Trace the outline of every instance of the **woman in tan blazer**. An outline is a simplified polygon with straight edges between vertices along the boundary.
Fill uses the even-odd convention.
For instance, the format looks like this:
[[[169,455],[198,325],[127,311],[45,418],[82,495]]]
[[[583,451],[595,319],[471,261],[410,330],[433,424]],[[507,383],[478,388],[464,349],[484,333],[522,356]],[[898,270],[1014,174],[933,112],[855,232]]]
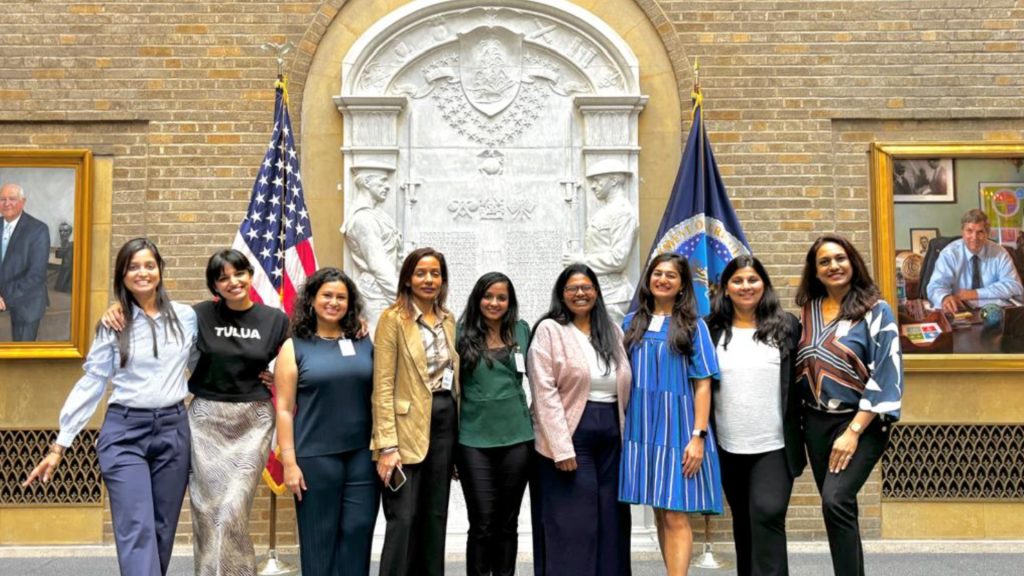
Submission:
[[[454,468],[454,450],[457,438],[459,382],[454,317],[444,306],[448,288],[448,271],[443,254],[431,248],[419,248],[408,255],[401,268],[396,303],[381,313],[375,335],[372,450],[377,461],[377,471],[384,484],[383,497],[386,531],[380,566],[382,576],[443,575],[446,528],[450,483]]]

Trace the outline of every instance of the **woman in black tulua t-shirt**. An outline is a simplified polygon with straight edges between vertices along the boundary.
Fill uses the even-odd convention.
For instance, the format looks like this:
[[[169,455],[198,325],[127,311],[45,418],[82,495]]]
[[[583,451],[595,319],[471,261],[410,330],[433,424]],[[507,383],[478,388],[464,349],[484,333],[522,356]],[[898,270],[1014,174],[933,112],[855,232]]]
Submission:
[[[274,423],[274,412],[270,392],[259,378],[288,336],[288,318],[282,311],[254,302],[250,296],[253,267],[240,251],[227,249],[211,255],[206,270],[207,287],[218,300],[200,302],[194,306],[198,322],[198,338],[192,353],[189,389],[194,396],[189,408],[189,421],[192,432],[192,468],[189,483],[196,574],[255,574],[256,557],[249,533],[249,518],[255,494],[269,453]],[[117,328],[120,309],[115,304],[104,317],[104,324]]]
[[[192,471],[190,486],[196,575],[255,573],[256,558],[249,534],[249,518],[254,498],[270,449],[274,423],[274,412],[270,392],[260,380],[260,374],[276,356],[288,333],[288,318],[282,311],[253,302],[249,295],[253,269],[246,256],[235,250],[224,250],[214,254],[209,260],[206,272],[207,286],[220,300],[195,304],[199,327],[196,351],[198,361],[189,381],[189,389],[195,396],[188,411],[192,428]]]

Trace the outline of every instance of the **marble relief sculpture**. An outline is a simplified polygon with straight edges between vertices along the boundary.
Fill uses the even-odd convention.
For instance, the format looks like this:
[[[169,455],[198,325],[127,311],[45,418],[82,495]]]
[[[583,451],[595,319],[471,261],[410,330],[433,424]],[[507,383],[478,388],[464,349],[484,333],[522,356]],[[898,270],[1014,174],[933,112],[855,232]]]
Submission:
[[[344,268],[358,282],[368,301],[371,318],[394,297],[398,258],[415,246],[432,246],[445,254],[450,274],[448,306],[458,315],[479,275],[496,270],[507,274],[516,285],[520,316],[532,324],[549,309],[551,287],[566,261],[583,260],[595,268],[616,321],[622,318],[641,270],[637,230],[639,186],[639,116],[649,99],[641,93],[639,61],[627,42],[599,17],[571,0],[409,0],[374,23],[342,57],[339,92],[332,99],[342,117],[341,161],[346,168],[341,186],[346,214]],[[447,533],[464,537],[469,526],[461,491],[453,491]],[[380,179],[363,179],[364,167],[372,162],[390,166]],[[520,533],[530,533],[529,504],[520,517]],[[376,188],[382,179],[391,189]],[[383,521],[376,530],[383,537]]]
[[[599,161],[590,166],[586,174],[590,191],[594,194],[599,206],[587,223],[582,253],[567,253],[563,255],[563,265],[582,260],[598,274],[600,285],[609,314],[616,324],[620,324],[628,310],[634,291],[634,287],[628,276],[628,266],[632,249],[635,244],[638,226],[635,210],[628,200],[626,184],[631,173],[622,161],[609,159]]]
[[[366,314],[369,321],[372,335],[379,314],[395,300],[397,291],[398,269],[400,254],[401,236],[393,219],[382,206],[390,191],[389,177],[394,168],[381,164],[365,164],[354,168],[352,209],[340,229],[345,238],[346,246],[356,269],[355,279],[366,305]]]

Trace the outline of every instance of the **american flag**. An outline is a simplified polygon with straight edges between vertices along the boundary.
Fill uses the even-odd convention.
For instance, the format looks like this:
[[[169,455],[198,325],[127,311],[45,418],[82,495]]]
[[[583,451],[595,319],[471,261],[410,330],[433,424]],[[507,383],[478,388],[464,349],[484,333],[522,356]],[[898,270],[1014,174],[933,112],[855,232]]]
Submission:
[[[264,158],[253,186],[249,205],[232,246],[246,255],[254,270],[250,294],[253,300],[275,308],[282,308],[291,316],[295,294],[317,269],[310,219],[303,197],[300,168],[289,115],[286,81],[280,77],[275,84],[276,93],[273,131]],[[274,450],[269,456],[263,475],[264,481],[277,495],[282,495],[286,488],[283,483],[283,467]]]
[[[303,196],[302,179],[288,109],[286,82],[282,77],[275,84],[276,90],[274,127],[264,158],[253,186],[248,209],[232,246],[246,255],[255,270],[251,292],[252,300],[277,308],[282,308],[290,315],[296,293],[318,266],[315,258],[311,224]]]

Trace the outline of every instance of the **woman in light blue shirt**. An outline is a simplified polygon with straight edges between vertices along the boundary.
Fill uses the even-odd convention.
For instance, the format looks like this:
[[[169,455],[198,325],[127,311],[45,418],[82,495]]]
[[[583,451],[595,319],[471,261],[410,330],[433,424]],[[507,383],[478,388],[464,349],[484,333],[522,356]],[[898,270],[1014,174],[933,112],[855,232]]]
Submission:
[[[196,315],[190,307],[170,301],[162,283],[164,263],[155,245],[145,237],[127,241],[118,253],[115,261],[114,294],[122,309],[130,311],[130,320],[120,333],[99,325],[83,368],[85,372],[70,393],[60,413],[60,433],[43,461],[32,470],[23,486],[30,486],[37,478],[46,484],[52,477],[64,453],[91,418],[102,398],[109,381],[113,389],[96,447],[103,480],[107,487],[121,575],[166,574],[190,468],[190,429],[183,401],[188,392],[185,373],[197,331]]]

